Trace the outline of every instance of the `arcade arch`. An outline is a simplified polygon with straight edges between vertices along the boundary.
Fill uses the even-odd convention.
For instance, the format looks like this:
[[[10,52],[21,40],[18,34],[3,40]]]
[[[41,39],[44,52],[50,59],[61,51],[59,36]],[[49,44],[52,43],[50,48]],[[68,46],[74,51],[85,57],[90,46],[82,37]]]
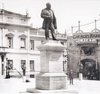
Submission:
[[[99,67],[98,62],[95,61],[97,60],[90,59],[86,58],[88,59],[83,59],[79,62],[83,65],[82,74],[83,72],[83,77],[87,79],[94,80],[94,79],[99,80],[99,70],[98,65]]]

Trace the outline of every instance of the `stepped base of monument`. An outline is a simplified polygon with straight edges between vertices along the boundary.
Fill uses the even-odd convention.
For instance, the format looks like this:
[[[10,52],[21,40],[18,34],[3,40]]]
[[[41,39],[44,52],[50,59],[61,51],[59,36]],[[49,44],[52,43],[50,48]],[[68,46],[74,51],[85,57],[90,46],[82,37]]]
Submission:
[[[45,90],[51,90],[64,89],[66,86],[66,82],[67,78],[65,74],[63,73],[41,73],[37,75],[36,78],[36,89]]]
[[[78,94],[80,93],[76,90],[68,90],[67,88],[63,89],[55,90],[41,90],[33,88],[28,88],[27,91],[29,93],[46,93],[44,94],[53,93],[57,93],[64,94],[62,93],[71,94]]]

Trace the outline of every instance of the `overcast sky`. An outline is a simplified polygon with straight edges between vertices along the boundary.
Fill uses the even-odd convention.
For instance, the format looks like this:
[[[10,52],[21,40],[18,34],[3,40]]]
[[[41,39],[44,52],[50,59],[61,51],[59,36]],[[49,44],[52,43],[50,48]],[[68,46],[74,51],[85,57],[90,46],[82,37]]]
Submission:
[[[41,10],[47,6],[44,5],[48,2],[50,2],[55,13],[55,15],[57,19],[58,32],[64,33],[66,28],[67,33],[68,32],[70,32],[69,29],[71,26],[75,26],[79,24],[78,23],[79,19],[81,22],[81,24],[85,24],[90,22],[93,21],[95,20],[93,19],[100,19],[100,15],[99,17],[100,11],[100,0],[1,0],[0,3],[0,7],[2,7],[2,3],[4,3],[4,8],[7,10],[19,13],[25,14],[26,10],[27,9],[30,15],[31,19],[31,23],[32,23],[34,28],[38,27],[39,29],[42,25],[42,21],[44,20],[40,17]]]

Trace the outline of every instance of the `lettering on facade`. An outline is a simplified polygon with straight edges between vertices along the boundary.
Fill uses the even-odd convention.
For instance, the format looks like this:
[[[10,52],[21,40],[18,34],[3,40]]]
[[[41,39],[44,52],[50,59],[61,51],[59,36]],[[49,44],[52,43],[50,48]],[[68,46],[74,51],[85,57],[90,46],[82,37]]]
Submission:
[[[95,33],[91,33],[89,34],[83,34],[77,35],[73,35],[73,39],[77,39],[84,38],[100,38],[100,32],[99,34],[97,33],[93,34]]]

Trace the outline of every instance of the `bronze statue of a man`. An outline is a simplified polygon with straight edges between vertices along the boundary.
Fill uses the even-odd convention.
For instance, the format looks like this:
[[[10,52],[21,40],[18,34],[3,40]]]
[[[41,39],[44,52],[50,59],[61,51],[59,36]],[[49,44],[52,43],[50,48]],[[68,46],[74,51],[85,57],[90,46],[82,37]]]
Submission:
[[[52,9],[51,10],[51,5],[52,4],[48,3],[46,4],[46,8],[42,10],[41,15],[42,18],[44,19],[42,27],[45,31],[45,37],[47,41],[49,38],[49,31],[51,31],[52,39],[55,40],[56,40],[55,35],[55,29],[57,29],[56,18]]]

